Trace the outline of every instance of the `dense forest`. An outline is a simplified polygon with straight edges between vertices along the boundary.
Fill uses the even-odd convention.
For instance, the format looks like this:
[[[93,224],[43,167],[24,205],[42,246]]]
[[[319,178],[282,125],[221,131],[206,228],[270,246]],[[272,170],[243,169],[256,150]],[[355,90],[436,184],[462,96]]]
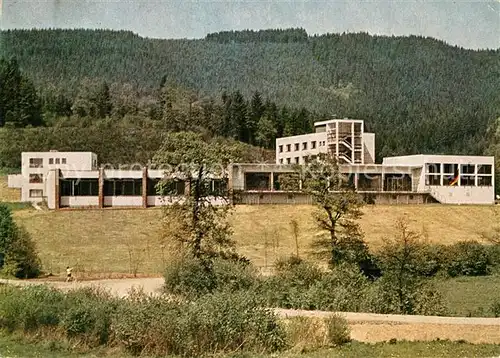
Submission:
[[[230,138],[266,148],[273,148],[275,136],[299,134],[309,131],[313,122],[334,116],[364,119],[368,130],[377,133],[377,157],[416,153],[483,154],[491,144],[491,127],[500,114],[500,50],[476,51],[453,47],[432,38],[371,36],[363,33],[310,36],[302,29],[231,32],[210,34],[200,40],[163,40],[142,38],[130,32],[82,30],[20,30],[0,32],[0,80],[0,125],[4,132],[12,127],[94,127],[105,118],[115,121],[125,121],[139,132],[143,127],[167,130],[195,130]]]

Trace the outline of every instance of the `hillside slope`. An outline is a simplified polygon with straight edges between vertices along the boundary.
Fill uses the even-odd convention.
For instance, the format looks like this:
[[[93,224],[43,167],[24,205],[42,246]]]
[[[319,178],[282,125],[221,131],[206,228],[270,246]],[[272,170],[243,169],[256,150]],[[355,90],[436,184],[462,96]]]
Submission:
[[[14,212],[17,222],[23,223],[36,241],[44,267],[54,273],[62,272],[67,265],[74,265],[78,271],[91,275],[110,273],[129,273],[135,270],[144,273],[161,273],[171,253],[167,242],[161,241],[161,209],[131,210],[47,211],[22,210]],[[311,215],[312,206],[237,206],[232,219],[235,239],[238,251],[252,260],[259,267],[270,267],[277,258],[297,252],[291,229],[290,223],[294,218],[299,224],[299,253],[312,259],[310,248],[310,243],[318,233]],[[415,230],[424,231],[429,241],[450,244],[460,240],[478,239],[481,230],[488,230],[494,223],[493,206],[451,206],[437,205],[415,206],[365,206],[361,224],[366,239],[372,248],[377,248],[385,237],[392,234],[394,222],[401,216],[406,215]]]
[[[142,38],[130,32],[75,30],[37,30],[33,31],[6,31],[0,33],[0,57],[16,56],[22,69],[31,77],[42,91],[48,91],[52,88],[63,88],[66,93],[76,97],[84,78],[103,79],[111,83],[130,83],[146,92],[156,90],[162,78],[167,82],[207,95],[218,97],[223,90],[240,90],[246,96],[257,90],[271,100],[294,107],[303,106],[311,110],[341,117],[353,117],[365,119],[369,130],[377,133],[377,149],[379,156],[425,152],[481,154],[486,146],[485,134],[489,123],[500,115],[500,98],[497,91],[500,86],[500,51],[475,51],[458,48],[430,38],[414,37],[383,37],[364,34],[333,34],[288,40],[283,43],[283,32],[275,40],[272,35],[257,32],[253,38],[241,41],[237,31],[229,38],[221,40],[221,36],[209,36],[202,40],[163,40]]]

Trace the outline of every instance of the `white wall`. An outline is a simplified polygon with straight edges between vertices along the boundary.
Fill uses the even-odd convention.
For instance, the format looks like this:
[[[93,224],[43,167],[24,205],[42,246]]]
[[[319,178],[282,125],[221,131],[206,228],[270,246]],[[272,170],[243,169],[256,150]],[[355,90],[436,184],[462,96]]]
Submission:
[[[439,201],[444,204],[495,204],[494,195],[494,187],[474,187],[470,186],[466,187],[448,186],[434,186],[430,188],[430,193]]]
[[[76,207],[99,206],[99,197],[97,196],[63,196],[61,197],[60,206],[63,207]]]
[[[287,158],[290,158],[290,164],[295,164],[295,158],[299,157],[299,164],[305,164],[304,158],[305,156],[316,155],[327,152],[326,139],[326,132],[322,133],[314,133],[289,137],[277,138],[276,141],[276,164],[280,164],[280,159],[283,159],[283,164],[287,164]],[[315,149],[311,149],[311,142],[315,141],[316,145]],[[303,142],[307,143],[307,149],[303,151]],[[299,150],[295,151],[295,144],[299,144]],[[278,151],[281,144],[283,147],[283,152]],[[287,151],[287,145],[290,145],[290,151]],[[320,145],[323,141],[325,145]]]
[[[104,206],[127,207],[141,207],[142,205],[142,196],[105,196],[104,199]]]
[[[375,134],[373,133],[368,133],[364,132],[363,135],[363,147],[364,163],[367,164],[375,163]],[[366,154],[368,154],[368,158]]]
[[[22,188],[23,183],[22,178],[23,178],[22,174],[15,174],[13,175],[8,175],[8,187],[11,188]]]

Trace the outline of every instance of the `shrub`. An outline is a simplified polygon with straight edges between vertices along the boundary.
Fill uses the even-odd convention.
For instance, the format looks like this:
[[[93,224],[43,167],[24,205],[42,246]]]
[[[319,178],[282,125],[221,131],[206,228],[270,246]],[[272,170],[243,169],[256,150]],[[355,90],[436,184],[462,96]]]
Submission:
[[[60,291],[43,286],[30,286],[22,288],[7,287],[0,290],[0,326],[10,331],[21,329],[25,331],[33,331],[42,327],[55,327],[59,324],[62,313],[64,309],[64,296]]]
[[[491,306],[491,310],[495,318],[496,317],[500,317],[500,300],[496,300]]]
[[[77,337],[84,340],[88,345],[100,345],[105,344],[109,341],[111,334],[111,318],[117,306],[117,302],[106,292],[98,289],[90,288],[86,288],[70,292],[66,295],[66,309],[62,316],[61,325],[65,332],[68,338],[72,338]]]
[[[351,341],[350,334],[350,329],[346,319],[338,314],[333,314],[325,319],[325,323],[328,343],[334,346],[338,346],[342,345]]]
[[[115,316],[113,327],[118,341],[134,354],[169,354],[185,356],[199,356],[204,354],[231,351],[239,351],[270,352],[282,349],[285,345],[285,339],[284,332],[278,324],[274,314],[264,308],[256,297],[245,292],[230,293],[224,292],[210,294],[190,303],[169,301],[159,298],[145,298],[141,300],[129,301],[120,308]]]
[[[468,276],[476,276],[489,274],[491,269],[491,262],[488,251],[485,245],[483,245],[475,241],[462,241],[450,246],[447,251],[446,264],[447,273],[452,277],[461,275]]]
[[[214,272],[206,268],[200,261],[188,256],[186,256],[179,259],[175,260],[166,267],[164,275],[165,282],[164,287],[165,291],[169,293],[176,294],[188,297],[195,297],[209,293],[215,290],[216,286],[216,280]]]
[[[164,287],[166,292],[180,295],[186,297],[194,298],[220,290],[224,290],[233,291],[249,289],[256,282],[256,274],[251,265],[243,262],[220,259],[215,259],[208,268],[199,260],[190,257],[186,257],[181,260],[175,261],[167,267],[164,277],[165,281]]]
[[[299,316],[288,319],[285,323],[284,326],[286,333],[288,343],[292,350],[302,352],[318,349],[325,345],[325,328],[321,319],[317,319]]]

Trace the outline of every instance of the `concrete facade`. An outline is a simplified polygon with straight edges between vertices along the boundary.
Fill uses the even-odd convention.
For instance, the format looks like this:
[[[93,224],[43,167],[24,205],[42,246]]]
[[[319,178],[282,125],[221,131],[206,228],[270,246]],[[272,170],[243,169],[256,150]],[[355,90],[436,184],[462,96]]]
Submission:
[[[431,203],[454,204],[494,204],[494,158],[483,156],[415,155],[383,158],[382,164],[375,164],[375,135],[361,131],[363,121],[345,120],[335,120],[316,123],[316,133],[277,139],[276,164],[234,163],[227,168],[227,183],[231,198],[210,198],[214,204],[221,204],[228,199],[237,204],[310,204],[313,200],[301,191],[302,183],[294,169],[294,164],[303,164],[313,156],[322,153],[337,153],[355,159],[359,163],[353,164],[340,161],[339,169],[344,176],[346,186],[356,191],[365,202],[389,204],[422,204]],[[161,196],[155,191],[156,184],[164,178],[164,171],[145,167],[131,170],[98,168],[96,155],[89,152],[34,152],[22,154],[22,174],[8,177],[9,186],[21,188],[21,200],[34,202],[45,201],[50,209],[73,208],[140,207],[160,206],[183,200],[190,192],[188,183],[177,179],[170,181],[171,189],[169,196]],[[346,151],[347,145],[335,141],[346,141],[345,132],[353,134],[353,138],[348,138],[353,145],[351,152]],[[215,188],[222,179],[213,177],[211,185]],[[284,158],[291,158],[298,158],[289,164],[281,164]]]
[[[347,119],[334,119],[315,123],[315,133],[279,138],[276,139],[276,164],[304,164],[313,159],[320,153],[327,153],[333,155],[338,159],[340,164],[365,164],[374,163],[375,159],[375,133],[364,133],[364,120]]]

